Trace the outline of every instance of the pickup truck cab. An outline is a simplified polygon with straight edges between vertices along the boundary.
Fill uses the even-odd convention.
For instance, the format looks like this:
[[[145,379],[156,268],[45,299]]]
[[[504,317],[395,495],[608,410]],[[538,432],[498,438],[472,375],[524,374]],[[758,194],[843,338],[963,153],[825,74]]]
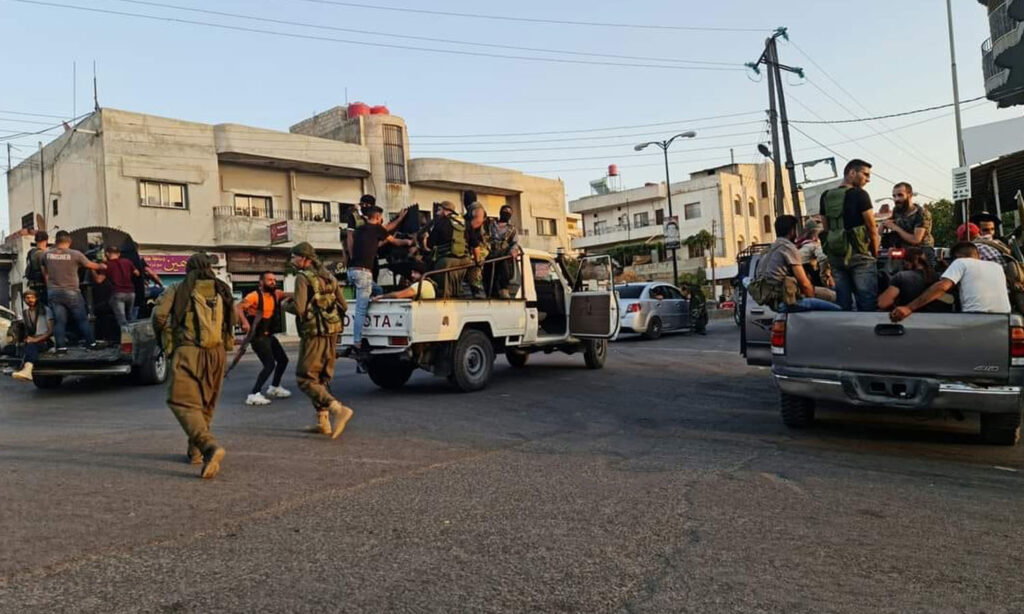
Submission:
[[[743,291],[744,328],[741,339],[748,364],[770,366],[772,378],[777,387],[782,421],[791,428],[805,428],[813,423],[817,403],[840,403],[848,406],[885,408],[894,412],[926,415],[930,412],[979,413],[982,439],[991,444],[1014,445],[1019,439],[1021,420],[1021,394],[1024,383],[1024,320],[1017,314],[955,313],[916,313],[900,323],[892,323],[886,312],[806,312],[778,314],[768,307],[757,303]],[[753,253],[749,270],[754,271],[760,254]]]
[[[382,388],[395,389],[404,385],[415,369],[421,368],[448,379],[455,387],[463,391],[475,391],[484,388],[491,376],[495,354],[502,351],[513,368],[525,366],[531,353],[540,352],[582,353],[587,367],[593,369],[603,368],[607,355],[608,340],[617,335],[620,318],[609,256],[582,258],[579,273],[571,280],[561,259],[544,252],[526,249],[516,261],[522,285],[513,299],[387,299],[369,303],[362,336],[371,348],[362,364],[372,381]],[[339,346],[342,351],[352,344],[351,317],[355,314],[353,304],[348,312]]]

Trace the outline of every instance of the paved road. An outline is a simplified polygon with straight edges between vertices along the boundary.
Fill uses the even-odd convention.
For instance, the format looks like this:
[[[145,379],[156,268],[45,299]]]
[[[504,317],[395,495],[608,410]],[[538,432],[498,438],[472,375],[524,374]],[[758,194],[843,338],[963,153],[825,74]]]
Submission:
[[[581,356],[533,356],[527,369],[513,370],[500,358],[491,387],[478,394],[451,393],[444,381],[419,373],[401,393],[379,392],[347,362],[341,362],[336,388],[358,413],[340,442],[304,433],[315,417],[301,397],[254,409],[241,404],[256,365],[245,361],[228,382],[214,428],[229,451],[221,477],[204,483],[183,460],[185,440],[162,401],[162,390],[77,381],[47,393],[9,380],[0,381],[0,610],[15,612],[92,611],[452,611],[705,612],[1022,611],[1019,574],[1024,564],[1022,452],[978,444],[974,424],[890,419],[825,411],[820,428],[796,434],[780,425],[766,371],[746,367],[735,353],[736,328],[716,321],[707,337],[671,336],[655,342],[627,339],[613,344],[606,370],[586,371]]]

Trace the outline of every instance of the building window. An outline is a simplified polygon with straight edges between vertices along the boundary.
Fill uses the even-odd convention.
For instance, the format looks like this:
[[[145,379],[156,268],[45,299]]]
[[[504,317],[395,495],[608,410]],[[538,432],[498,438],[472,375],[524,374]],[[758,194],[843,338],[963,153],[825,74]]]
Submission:
[[[331,222],[331,207],[329,202],[323,201],[300,200],[300,220],[304,221],[323,222]]]
[[[141,180],[139,186],[140,206],[177,209],[187,209],[187,185],[181,184]]]
[[[748,202],[748,212],[751,217],[756,219],[756,206],[754,198],[750,198]]]
[[[603,234],[607,232],[607,221],[601,220],[603,221],[596,221],[593,227],[593,231],[595,235],[599,235]]]
[[[768,185],[766,181],[762,181],[760,184],[761,197],[764,198],[768,198],[769,196],[768,189]]]
[[[34,213],[27,213],[22,216],[21,221],[21,228],[24,229],[33,230],[35,226],[34,221]]]
[[[772,224],[771,220],[770,215],[767,214],[763,216],[763,232],[769,235],[772,231]]]
[[[621,214],[618,219],[618,227],[622,229],[629,229],[629,221],[628,214]]]
[[[634,214],[634,228],[642,228],[650,225],[649,212],[640,212]]]
[[[657,209],[655,212],[655,223],[660,226],[664,223],[664,217],[665,217],[663,209]]]
[[[700,245],[690,244],[688,247],[688,252],[689,258],[699,258],[704,257],[705,253],[704,247]]]
[[[700,218],[702,214],[701,208],[701,204],[698,202],[684,205],[684,219],[688,220]]]
[[[272,198],[264,196],[241,195],[236,194],[234,197],[234,215],[241,216],[259,218],[273,218],[273,211]]]
[[[383,131],[384,141],[385,175],[387,183],[406,184],[405,160],[403,135],[401,126],[383,125]]]
[[[557,235],[557,225],[555,219],[547,218],[536,218],[537,226],[537,234],[540,236],[553,236]]]
[[[52,214],[53,216],[57,216],[59,212],[59,200],[57,199],[53,199],[52,202]]]
[[[738,195],[734,197],[733,205],[734,203],[734,215],[743,215],[742,208],[742,204],[741,197]]]

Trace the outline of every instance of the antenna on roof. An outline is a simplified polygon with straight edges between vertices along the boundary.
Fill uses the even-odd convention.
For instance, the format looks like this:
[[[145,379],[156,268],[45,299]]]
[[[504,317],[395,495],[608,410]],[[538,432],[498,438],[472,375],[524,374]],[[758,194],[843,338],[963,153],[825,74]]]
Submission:
[[[98,89],[96,71],[96,63],[94,59],[93,64],[93,89],[94,107],[94,111],[99,111],[100,107],[98,101]]]

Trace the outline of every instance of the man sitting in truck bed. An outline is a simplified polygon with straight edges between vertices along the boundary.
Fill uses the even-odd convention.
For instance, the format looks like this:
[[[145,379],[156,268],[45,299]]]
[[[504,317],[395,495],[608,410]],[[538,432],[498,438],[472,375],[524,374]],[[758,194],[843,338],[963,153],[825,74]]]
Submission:
[[[836,304],[818,297],[819,292],[812,284],[803,267],[801,257],[794,241],[797,236],[797,217],[790,215],[782,215],[775,220],[774,227],[777,238],[757,266],[755,281],[768,280],[779,287],[779,305],[769,305],[778,311],[837,311],[841,308]],[[793,304],[786,304],[783,290],[787,276],[795,278],[798,296]]]
[[[962,313],[994,313],[1009,314],[1011,310],[1006,285],[1006,279],[1002,267],[996,263],[980,260],[978,248],[974,244],[962,241],[953,248],[954,261],[943,274],[941,279],[928,288],[923,294],[905,306],[896,307],[890,314],[892,322],[899,322],[958,286]]]

